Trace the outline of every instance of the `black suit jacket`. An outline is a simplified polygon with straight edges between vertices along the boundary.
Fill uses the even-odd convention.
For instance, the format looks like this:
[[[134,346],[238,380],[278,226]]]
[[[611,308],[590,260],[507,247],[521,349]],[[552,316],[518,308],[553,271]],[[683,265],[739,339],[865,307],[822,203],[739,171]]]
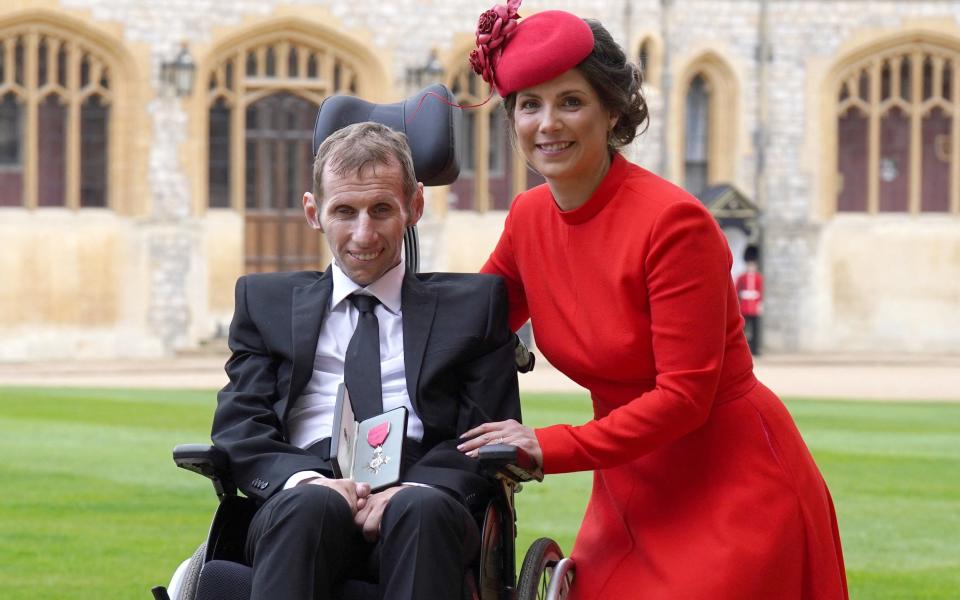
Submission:
[[[506,286],[498,276],[468,274],[407,274],[403,281],[401,300],[406,378],[410,400],[424,425],[423,457],[403,472],[403,480],[430,484],[449,491],[471,508],[476,508],[489,489],[476,460],[464,456],[455,449],[457,436],[480,423],[520,417],[514,350],[516,341],[507,324]],[[230,381],[219,393],[212,431],[213,442],[227,452],[236,484],[247,496],[261,502],[278,492],[289,477],[298,471],[326,469],[325,461],[289,443],[286,425],[289,411],[312,376],[316,345],[332,291],[332,277],[329,268],[325,273],[311,272],[257,274],[241,277],[236,284],[235,311],[228,338],[232,354],[225,367]]]

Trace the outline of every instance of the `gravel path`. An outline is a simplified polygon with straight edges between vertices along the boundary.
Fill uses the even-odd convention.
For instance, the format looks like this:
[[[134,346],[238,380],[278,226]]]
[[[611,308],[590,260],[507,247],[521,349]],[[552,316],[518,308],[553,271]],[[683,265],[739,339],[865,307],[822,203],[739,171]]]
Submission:
[[[960,356],[923,356],[775,355],[758,358],[755,370],[760,380],[782,397],[796,397],[886,400],[960,401]],[[222,368],[226,356],[197,355],[177,358],[151,360],[0,363],[0,386],[37,386],[217,389],[227,382]],[[534,372],[520,376],[521,391],[582,391],[580,387],[541,360]]]

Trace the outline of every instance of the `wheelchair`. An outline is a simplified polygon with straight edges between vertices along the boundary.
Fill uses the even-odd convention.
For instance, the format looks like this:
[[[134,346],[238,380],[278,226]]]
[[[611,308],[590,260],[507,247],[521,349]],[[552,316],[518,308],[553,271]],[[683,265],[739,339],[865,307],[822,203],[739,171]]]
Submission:
[[[556,542],[548,538],[537,539],[527,552],[517,578],[515,567],[516,512],[512,498],[525,482],[543,479],[528,455],[517,447],[503,444],[482,447],[479,459],[485,471],[497,484],[497,491],[480,513],[475,514],[481,533],[481,547],[478,560],[465,574],[467,595],[463,600],[561,600],[566,597],[573,575],[573,562],[565,557]],[[252,500],[238,495],[236,485],[230,480],[226,454],[216,447],[198,444],[177,445],[173,453],[176,465],[210,478],[220,500],[206,542],[176,570],[168,588],[156,587],[152,590],[154,600],[248,600],[250,592],[251,569],[243,563],[247,527],[256,509]],[[338,600],[366,600],[378,597],[376,583],[348,580],[340,587]]]
[[[517,575],[515,547],[517,517],[513,498],[525,482],[542,480],[542,474],[528,454],[518,447],[502,444],[481,447],[478,457],[484,472],[495,484],[496,492],[483,509],[473,514],[482,533],[478,558],[465,574],[466,600],[562,600],[568,593],[575,571],[571,558],[565,558],[558,544],[550,538],[539,538],[529,548]],[[243,562],[248,526],[257,508],[253,500],[239,495],[231,477],[226,453],[210,444],[177,445],[172,454],[177,466],[210,478],[219,501],[207,539],[175,572],[168,587],[158,586],[151,589],[154,600],[249,600],[252,569]],[[455,132],[459,122],[453,94],[444,86],[435,83],[404,101],[392,104],[374,104],[350,96],[333,96],[322,102],[314,129],[313,153],[330,133],[355,122],[376,121],[408,134],[417,178],[426,185],[448,185],[460,174],[456,155]],[[338,600],[365,600],[378,597],[376,583],[348,580],[338,589]],[[419,270],[419,246],[415,226],[404,232],[404,258],[408,269]],[[520,372],[532,370],[535,358],[518,339],[517,367]]]

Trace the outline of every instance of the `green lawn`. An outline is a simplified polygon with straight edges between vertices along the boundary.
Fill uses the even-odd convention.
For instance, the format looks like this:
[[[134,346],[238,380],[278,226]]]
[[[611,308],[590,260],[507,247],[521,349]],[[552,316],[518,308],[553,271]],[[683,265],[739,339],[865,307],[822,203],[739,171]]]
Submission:
[[[0,388],[0,480],[7,483],[7,492],[0,496],[0,596],[5,600],[84,598],[109,599],[147,598],[150,585],[166,582],[175,565],[201,542],[216,501],[206,480],[173,467],[169,450],[177,443],[206,440],[215,393],[201,392]],[[960,405],[806,401],[796,400],[788,403],[828,480],[837,505],[853,599],[956,598],[960,583]],[[544,484],[528,485],[518,499],[522,526],[518,547],[523,551],[536,536],[550,535],[570,549],[589,489],[588,473],[551,477]],[[580,395],[530,395],[524,399],[528,423],[579,422],[588,417],[588,400]]]

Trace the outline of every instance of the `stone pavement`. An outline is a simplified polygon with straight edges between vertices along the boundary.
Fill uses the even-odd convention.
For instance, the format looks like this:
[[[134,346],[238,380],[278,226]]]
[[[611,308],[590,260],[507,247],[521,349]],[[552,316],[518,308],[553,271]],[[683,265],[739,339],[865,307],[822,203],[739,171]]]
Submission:
[[[763,382],[781,396],[794,397],[891,400],[960,401],[960,356],[826,355],[772,355],[758,358],[755,372]],[[20,363],[0,363],[0,386],[114,387],[188,389],[217,389],[227,381],[222,368],[226,357],[224,352],[223,356],[202,354],[154,360],[42,362]],[[566,392],[583,392],[581,388],[542,360],[535,370],[520,377],[521,391]]]

